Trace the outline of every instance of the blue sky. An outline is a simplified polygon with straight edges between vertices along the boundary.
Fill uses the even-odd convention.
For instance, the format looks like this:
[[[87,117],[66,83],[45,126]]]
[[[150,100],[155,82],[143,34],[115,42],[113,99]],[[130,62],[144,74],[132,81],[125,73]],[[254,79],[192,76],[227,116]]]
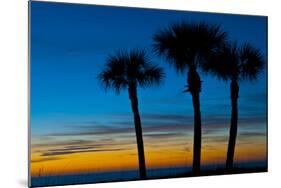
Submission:
[[[225,31],[229,32],[229,37],[241,43],[248,42],[261,49],[264,54],[266,53],[266,18],[262,17],[216,14],[156,10],[148,9],[123,8],[100,6],[75,5],[33,2],[31,16],[31,120],[36,123],[32,129],[32,133],[38,133],[60,129],[57,123],[70,121],[91,120],[94,114],[102,118],[103,114],[130,113],[129,103],[126,91],[117,96],[111,91],[105,93],[96,80],[97,73],[102,69],[107,55],[115,52],[120,49],[144,48],[151,52],[152,37],[155,32],[168,25],[182,20],[189,21],[204,21],[215,24],[220,24]],[[139,92],[141,112],[152,113],[163,113],[186,114],[192,113],[190,96],[180,93],[183,89],[185,79],[184,75],[178,75],[165,63],[163,59],[151,54],[152,61],[165,68],[166,78],[161,87],[143,89]],[[217,113],[225,114],[225,109],[220,106],[229,104],[229,88],[228,84],[203,75],[202,108],[202,112],[210,114]],[[261,75],[256,83],[241,83],[240,105],[250,106],[255,101],[257,106],[249,112],[244,113],[264,112],[265,98],[251,102],[245,99],[254,95],[261,96],[266,94],[266,83],[265,76]]]
[[[98,72],[102,70],[107,56],[121,49],[144,48],[148,51],[153,62],[164,68],[166,76],[162,85],[158,87],[139,89],[140,112],[142,117],[144,129],[150,130],[152,125],[161,127],[166,135],[176,132],[168,128],[170,124],[181,126],[188,124],[191,132],[193,112],[191,98],[189,94],[182,93],[186,80],[185,75],[180,75],[163,60],[151,52],[152,38],[153,34],[169,24],[184,21],[189,21],[193,22],[202,21],[212,24],[220,24],[223,30],[227,31],[231,40],[235,40],[240,44],[248,42],[261,50],[266,58],[267,30],[267,17],[231,15],[144,9],[100,6],[31,2],[31,131],[33,137],[51,135],[56,136],[77,133],[83,135],[84,130],[106,131],[106,129],[123,131],[127,128],[133,128],[130,105],[126,89],[118,96],[112,91],[105,91],[96,79]],[[219,134],[227,134],[227,129],[220,130],[228,127],[230,114],[229,83],[220,81],[202,73],[203,87],[201,95],[201,108],[204,133],[215,131]],[[241,126],[241,135],[250,133],[265,134],[266,130],[266,100],[267,94],[266,81],[266,71],[265,69],[256,82],[240,82],[239,114]]]

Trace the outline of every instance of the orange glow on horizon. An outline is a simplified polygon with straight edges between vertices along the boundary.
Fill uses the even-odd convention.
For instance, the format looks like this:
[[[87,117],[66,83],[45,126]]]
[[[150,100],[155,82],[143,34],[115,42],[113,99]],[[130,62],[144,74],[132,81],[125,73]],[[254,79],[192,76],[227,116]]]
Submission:
[[[40,153],[33,151],[31,158],[33,162],[31,162],[31,175],[34,177],[40,176],[57,175],[81,173],[100,172],[137,169],[138,167],[137,149],[130,150],[125,150],[105,152],[90,152],[70,154],[63,155],[56,157],[44,157],[40,156]],[[186,150],[185,147],[168,147],[153,148],[147,147],[145,154],[147,168],[158,168],[182,166],[192,166],[192,150]],[[266,144],[261,141],[253,147],[250,145],[237,145],[235,153],[235,161],[262,160],[266,159]],[[202,149],[202,155],[201,157],[202,165],[211,164],[219,164],[224,163],[226,154],[226,145],[217,145],[215,149],[206,147],[203,144]]]

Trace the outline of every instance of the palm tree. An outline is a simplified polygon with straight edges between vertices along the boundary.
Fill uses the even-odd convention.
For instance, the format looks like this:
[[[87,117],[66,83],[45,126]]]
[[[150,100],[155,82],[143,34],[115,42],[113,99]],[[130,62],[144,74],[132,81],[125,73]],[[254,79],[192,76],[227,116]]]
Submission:
[[[228,148],[227,152],[226,167],[229,170],[233,169],[233,163],[235,148],[237,134],[238,110],[239,84],[240,81],[247,80],[252,81],[256,80],[259,74],[263,70],[264,64],[263,57],[260,51],[247,43],[243,45],[240,48],[234,43],[225,45],[222,49],[209,64],[204,64],[206,65],[205,70],[210,72],[218,78],[226,81],[230,81],[231,103],[232,108],[231,113],[231,118],[230,127]]]
[[[134,120],[136,136],[138,152],[140,179],[146,179],[146,171],[144,151],[142,133],[141,120],[139,111],[138,106],[138,99],[137,90],[138,86],[141,87],[148,87],[154,85],[159,85],[163,79],[164,75],[163,69],[151,63],[144,50],[133,50],[129,52],[121,52],[114,55],[108,56],[104,70],[99,73],[98,78],[105,87],[106,89],[111,88],[115,90],[118,95],[122,89],[127,89],[128,91],[129,98],[131,102],[131,106],[134,117]]]
[[[209,60],[214,53],[226,42],[226,33],[222,31],[220,27],[216,25],[209,25],[205,23],[187,23],[183,22],[181,23],[172,25],[155,34],[153,38],[154,43],[153,45],[157,54],[165,57],[170,64],[175,68],[177,72],[187,74],[186,87],[185,92],[190,92],[192,99],[194,111],[194,135],[193,158],[193,173],[197,176],[200,172],[201,144],[201,122],[200,99],[200,95],[202,84],[198,69]]]

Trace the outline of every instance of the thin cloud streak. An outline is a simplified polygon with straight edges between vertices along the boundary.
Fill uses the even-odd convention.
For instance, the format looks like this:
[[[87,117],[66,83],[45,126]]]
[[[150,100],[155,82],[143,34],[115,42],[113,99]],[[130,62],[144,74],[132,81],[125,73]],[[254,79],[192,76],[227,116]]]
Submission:
[[[159,131],[163,132],[168,131],[186,131],[188,132],[193,130],[193,116],[187,116],[171,114],[143,114],[143,132],[155,132]],[[72,125],[68,128],[72,128],[67,132],[63,132],[51,133],[43,135],[48,137],[55,136],[74,136],[78,135],[82,136],[93,135],[115,135],[134,134],[135,130],[132,121],[125,121],[121,122],[115,121],[113,122],[109,122],[107,126],[97,124],[91,125],[82,125]],[[202,127],[207,128],[210,132],[212,128],[213,129],[228,128],[230,121],[230,117],[215,115],[214,116],[208,115],[204,115],[202,121]],[[240,126],[247,127],[251,127],[261,123],[266,123],[266,118],[259,116],[251,116],[247,117],[240,117],[239,122]],[[129,125],[124,127],[123,125]],[[123,124],[119,126],[119,124]]]
[[[119,151],[124,149],[118,148],[116,149],[100,149],[84,150],[78,150],[70,151],[66,151],[63,149],[56,151],[50,151],[44,152],[40,155],[43,156],[54,156],[63,155],[72,154],[79,153],[94,152],[106,152]]]
[[[58,160],[62,158],[56,157],[47,157],[49,158],[44,158],[31,160],[31,163],[39,163],[44,162]]]

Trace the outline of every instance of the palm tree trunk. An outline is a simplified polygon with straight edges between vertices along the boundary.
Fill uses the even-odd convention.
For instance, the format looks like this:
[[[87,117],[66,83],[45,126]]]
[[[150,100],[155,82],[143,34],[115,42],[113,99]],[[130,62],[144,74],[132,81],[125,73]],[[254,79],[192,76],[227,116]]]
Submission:
[[[137,89],[135,85],[130,85],[128,90],[131,103],[132,113],[133,111],[134,117],[134,121],[135,127],[136,137],[138,152],[139,168],[140,178],[142,179],[146,179],[146,169],[145,162],[144,149],[142,133],[141,121],[138,108],[138,107]]]
[[[229,136],[229,140],[227,153],[226,168],[230,170],[231,169],[233,168],[233,163],[235,148],[237,134],[237,130],[238,112],[238,102],[239,86],[237,80],[233,79],[231,82],[231,101],[232,107],[231,118],[231,122]]]
[[[193,105],[194,109],[194,137],[193,156],[193,172],[195,175],[199,175],[200,171],[201,152],[201,117],[200,104],[199,93],[195,93],[197,94],[192,94]]]
[[[188,73],[188,80],[187,78],[188,86],[188,91],[191,92],[194,111],[194,137],[193,156],[193,171],[194,175],[199,175],[200,173],[201,150],[201,133],[202,135],[201,120],[200,101],[201,84],[201,80],[199,75],[195,68],[191,68]]]

